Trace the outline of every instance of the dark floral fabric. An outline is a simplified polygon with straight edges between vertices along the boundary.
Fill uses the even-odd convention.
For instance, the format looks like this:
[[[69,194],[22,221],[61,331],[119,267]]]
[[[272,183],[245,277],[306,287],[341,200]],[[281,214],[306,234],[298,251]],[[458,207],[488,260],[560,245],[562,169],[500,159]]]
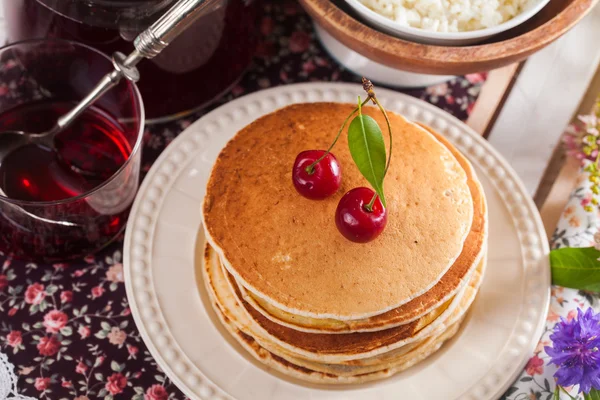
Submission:
[[[0,255],[0,351],[6,353],[16,369],[21,393],[35,398],[56,400],[69,399],[83,400],[100,398],[109,399],[160,400],[185,398],[160,369],[144,345],[131,316],[123,283],[122,238],[105,249],[83,259],[61,264],[24,263]],[[344,69],[328,56],[315,37],[311,21],[295,1],[272,0],[264,2],[264,13],[258,26],[262,37],[254,64],[240,81],[229,93],[202,112],[170,123],[149,126],[145,132],[143,172],[147,172],[158,155],[184,129],[204,113],[239,96],[268,87],[305,81],[338,81],[359,82],[361,78]],[[421,90],[411,90],[406,93],[432,103],[464,120],[468,117],[486,74],[473,74]],[[0,75],[0,97],[15,83]]]

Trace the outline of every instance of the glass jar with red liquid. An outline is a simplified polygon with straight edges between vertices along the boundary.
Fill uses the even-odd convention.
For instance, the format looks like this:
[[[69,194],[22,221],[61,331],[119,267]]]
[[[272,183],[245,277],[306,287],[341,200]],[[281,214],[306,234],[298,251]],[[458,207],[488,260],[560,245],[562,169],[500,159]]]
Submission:
[[[177,117],[200,108],[226,92],[240,77],[251,62],[256,47],[258,0],[222,0],[216,2],[211,9],[154,59],[144,61],[138,65],[142,78],[138,85],[146,107],[147,117],[151,122]],[[133,49],[132,40],[143,30],[174,4],[176,0],[3,0],[9,42],[38,38],[59,38],[73,40],[89,45],[107,54],[119,51],[127,54]]]
[[[144,129],[144,107],[139,91],[133,83],[123,79],[118,85],[108,91],[70,125],[56,135],[53,149],[31,143],[7,153],[0,161],[0,254],[26,260],[55,262],[90,254],[111,242],[124,230],[128,214],[139,184],[142,140]],[[110,58],[97,50],[79,43],[55,39],[24,41],[0,49],[0,131],[45,132],[53,127],[59,117],[68,111],[88,93],[104,75],[114,69]]]

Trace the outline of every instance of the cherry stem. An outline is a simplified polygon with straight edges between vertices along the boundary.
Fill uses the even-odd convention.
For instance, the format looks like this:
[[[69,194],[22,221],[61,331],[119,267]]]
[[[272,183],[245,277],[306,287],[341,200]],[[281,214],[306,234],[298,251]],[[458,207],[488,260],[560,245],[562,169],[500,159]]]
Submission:
[[[368,94],[367,101],[371,99],[374,104],[376,104],[384,116],[387,125],[389,137],[389,149],[387,161],[386,166],[384,172],[384,179],[387,174],[388,170],[390,166],[392,153],[393,143],[391,124],[388,116],[385,110],[379,101],[376,97],[373,87],[372,83],[367,79],[363,77],[363,88]],[[369,204],[366,205],[365,208],[368,212],[372,212],[372,210],[375,200],[377,197],[377,193],[375,193]],[[359,114],[360,116],[360,109]],[[360,96],[359,99],[360,102]]]
[[[378,195],[375,193],[372,198],[370,202],[366,205],[364,207],[367,212],[373,212],[373,206],[376,199]]]
[[[311,176],[315,171],[315,166],[325,158],[331,151],[337,142],[346,125],[350,119],[360,108],[360,106],[365,105],[369,101],[368,97],[365,101],[352,111],[350,115],[346,118],[338,132],[334,140],[330,146],[327,150],[321,157],[311,164],[305,168],[306,172]]]
[[[384,179],[387,174],[391,161],[393,142],[391,124],[388,116],[385,110],[374,94],[374,92],[372,92],[372,97],[371,97],[380,110],[383,114],[387,125],[389,136],[389,149],[388,158],[385,170],[384,171]]]
[[[362,106],[361,102],[361,98],[362,97],[358,96],[358,115],[361,116],[362,116],[362,111],[361,106]],[[367,100],[366,98],[365,103],[370,99],[367,96]]]
[[[377,197],[377,193],[375,193],[370,202],[366,205],[364,207],[367,212],[372,213],[373,211],[373,206],[375,201]],[[362,115],[361,104],[361,99],[359,95],[358,100],[358,113],[360,117]],[[369,95],[366,100],[367,102],[371,97],[371,93],[369,93]],[[373,95],[374,97],[374,92]]]

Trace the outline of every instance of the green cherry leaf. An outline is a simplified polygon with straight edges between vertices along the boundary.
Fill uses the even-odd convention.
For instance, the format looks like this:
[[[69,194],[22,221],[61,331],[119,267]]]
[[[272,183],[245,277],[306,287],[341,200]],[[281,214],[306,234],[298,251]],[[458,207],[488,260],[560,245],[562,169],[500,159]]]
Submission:
[[[593,247],[586,248],[563,248],[550,251],[550,261],[552,273],[552,282],[557,285],[577,289],[598,292],[600,292],[600,260],[600,252]]]
[[[365,115],[358,115],[352,121],[348,129],[348,142],[351,155],[360,172],[371,185],[380,198],[384,208],[386,205],[383,189],[383,181],[385,173],[386,161],[386,150],[382,132],[378,124],[372,117]]]

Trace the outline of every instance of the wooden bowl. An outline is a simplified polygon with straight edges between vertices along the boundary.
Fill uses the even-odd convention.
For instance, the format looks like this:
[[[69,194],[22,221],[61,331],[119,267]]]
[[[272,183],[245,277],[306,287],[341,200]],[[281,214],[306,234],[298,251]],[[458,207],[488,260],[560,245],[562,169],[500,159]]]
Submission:
[[[305,9],[320,26],[341,43],[360,54],[374,61],[397,69],[419,73],[446,75],[458,75],[495,69],[522,60],[551,43],[576,25],[600,0],[553,0],[535,16],[524,23],[514,28],[477,45],[465,46],[439,46],[406,41],[376,30],[359,21],[350,7],[346,5],[344,0],[299,0]]]

